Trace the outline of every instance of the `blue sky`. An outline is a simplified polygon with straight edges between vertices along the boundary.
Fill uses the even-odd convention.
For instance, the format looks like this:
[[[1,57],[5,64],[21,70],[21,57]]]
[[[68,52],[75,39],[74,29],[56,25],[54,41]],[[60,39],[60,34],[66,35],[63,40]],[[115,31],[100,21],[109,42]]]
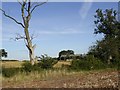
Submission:
[[[103,9],[103,10],[113,8],[117,10],[118,6],[117,2],[113,2],[111,3],[107,2],[103,2],[99,3],[98,2],[94,3],[90,2],[89,3],[79,2],[59,2],[53,3],[55,2],[49,2],[42,6],[37,8],[34,12],[31,20],[29,30],[32,35],[33,32],[36,37],[33,41],[36,45],[35,54],[36,56],[40,56],[42,54],[47,54],[50,56],[55,57],[53,56],[58,56],[58,54],[61,50],[65,50],[69,49],[74,50],[74,52],[78,54],[87,52],[90,46],[94,44],[96,40],[102,39],[102,35],[93,35],[95,26],[94,23],[95,17],[94,19],[95,12],[98,8]],[[24,59],[28,59],[28,52],[27,48],[26,48],[23,40],[15,41],[9,38],[14,38],[16,35],[16,33],[20,33],[20,34],[24,35],[23,28],[15,23],[15,22],[3,16],[2,17],[2,48],[5,48],[8,52],[8,58],[11,59],[17,59],[21,60]],[[14,17],[19,21],[21,21],[20,5],[17,3],[9,2],[6,3],[2,3],[3,9],[10,15]]]

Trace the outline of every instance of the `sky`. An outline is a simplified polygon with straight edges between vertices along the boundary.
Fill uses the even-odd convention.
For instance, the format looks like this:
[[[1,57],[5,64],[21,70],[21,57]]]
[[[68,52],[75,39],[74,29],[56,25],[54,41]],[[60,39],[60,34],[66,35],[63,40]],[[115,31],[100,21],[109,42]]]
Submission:
[[[33,41],[34,44],[36,44],[35,54],[36,56],[40,56],[42,54],[47,54],[48,56],[57,57],[59,52],[62,50],[73,50],[76,54],[80,54],[87,53],[89,49],[89,47],[95,44],[96,40],[101,40],[103,37],[103,35],[95,35],[94,32],[95,25],[94,23],[95,17],[94,19],[95,11],[99,8],[105,10],[105,9],[109,9],[113,8],[113,9],[117,10],[118,6],[118,2],[84,2],[49,2],[39,7],[33,12],[30,24],[29,30],[30,34],[34,34],[36,38]],[[19,59],[17,60],[29,59],[28,52],[28,51],[23,40],[15,41],[12,39],[15,38],[18,33],[22,35],[24,35],[24,33],[23,28],[19,25],[18,25],[13,21],[9,19],[2,15],[2,48],[4,48],[8,53],[8,59]],[[20,5],[16,2],[4,2],[3,4],[2,2],[2,7],[6,12],[8,14],[12,16],[18,20],[18,21],[22,22],[20,7]]]

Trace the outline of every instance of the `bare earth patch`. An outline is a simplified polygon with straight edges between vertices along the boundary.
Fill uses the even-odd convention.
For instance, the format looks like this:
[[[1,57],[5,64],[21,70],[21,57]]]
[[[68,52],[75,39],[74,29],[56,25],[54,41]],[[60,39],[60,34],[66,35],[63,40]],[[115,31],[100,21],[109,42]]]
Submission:
[[[65,75],[61,77],[54,77],[49,79],[49,78],[42,80],[38,80],[37,78],[31,81],[13,82],[15,81],[3,81],[2,86],[4,88],[106,88],[104,87],[109,88],[117,88],[118,86],[119,81],[118,76],[119,75],[117,70],[102,70],[100,71],[90,71],[83,73],[81,73],[79,72],[68,75]]]

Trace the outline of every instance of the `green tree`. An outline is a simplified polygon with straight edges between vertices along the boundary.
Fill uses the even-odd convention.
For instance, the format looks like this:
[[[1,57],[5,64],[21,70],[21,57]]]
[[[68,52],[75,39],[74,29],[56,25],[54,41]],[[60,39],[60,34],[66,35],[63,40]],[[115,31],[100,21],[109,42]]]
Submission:
[[[101,41],[97,41],[95,45],[91,46],[89,51],[88,54],[93,55],[101,60],[105,63],[109,63],[110,65],[110,61],[111,61],[113,62],[113,60],[116,60],[118,55],[118,50],[117,52],[118,49],[116,44],[113,44],[117,41],[114,40],[110,42],[112,42],[110,46],[109,43],[106,39],[103,38]],[[111,58],[111,60],[110,59],[110,57],[108,56],[112,55]]]
[[[108,58],[107,59],[108,64],[109,64],[111,59],[115,58],[116,59],[120,59],[118,58],[119,56],[119,52],[120,42],[119,44],[120,40],[120,21],[119,23],[117,19],[117,15],[118,15],[116,10],[111,9],[107,9],[104,11],[100,10],[102,9],[97,9],[99,10],[96,10],[96,14],[95,16],[96,20],[94,22],[96,26],[95,31],[94,33],[97,34],[101,34],[101,32],[104,36],[103,41],[102,39],[99,43],[98,41],[96,48],[95,46],[95,50],[97,50],[99,54],[104,54],[104,57]],[[103,57],[102,55],[99,56]]]
[[[3,57],[7,57],[7,51],[6,53],[5,49],[0,49],[0,59]]]
[[[59,60],[62,56],[66,56],[64,57],[65,59],[69,58],[70,55],[74,55],[74,51],[72,50],[62,50],[64,51],[60,51],[59,54]]]

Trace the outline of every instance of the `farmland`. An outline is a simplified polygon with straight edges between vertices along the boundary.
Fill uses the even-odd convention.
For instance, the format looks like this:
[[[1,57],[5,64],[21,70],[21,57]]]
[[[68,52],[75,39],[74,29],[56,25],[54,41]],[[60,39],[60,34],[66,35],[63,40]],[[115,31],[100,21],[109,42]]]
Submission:
[[[3,61],[2,64],[2,66],[6,68],[15,67],[21,67],[21,65],[25,62],[19,61]]]
[[[1,62],[0,66],[1,68],[0,79],[2,82],[2,87],[5,88],[111,88],[111,89],[115,88],[120,89],[120,17],[120,2],[106,2],[106,4],[103,2],[100,3],[96,2],[95,3],[91,2],[87,3],[83,2],[72,3],[71,1],[60,3],[49,3],[49,1],[41,2],[34,2],[31,0],[23,0],[21,1],[17,0],[20,5],[19,7],[17,3],[4,3],[0,9],[2,13],[3,17],[3,32],[1,36],[3,36],[3,48],[0,49],[0,58]],[[15,22],[18,25],[22,26],[21,28],[17,27],[10,21],[4,18],[8,18]],[[14,42],[22,39],[22,42],[18,43],[14,43]],[[42,7],[36,10],[36,13],[33,13],[37,7]],[[32,40],[37,37],[36,41]],[[8,38],[11,40],[14,40],[9,42]],[[5,58],[10,60],[4,60]],[[11,10],[13,12],[10,14]],[[23,59],[28,59],[28,61]],[[11,60],[16,59],[18,60]]]
[[[69,71],[66,69],[61,67],[63,64],[68,65],[66,64],[70,65],[70,62],[66,61],[59,61],[58,63],[54,65],[54,69],[46,70],[44,70],[40,72],[32,72],[28,75],[27,75],[23,73],[18,73],[18,74],[14,76],[9,78],[3,77],[2,78],[2,87],[5,88],[23,88],[21,87],[28,88],[94,88],[106,88],[104,87],[111,88],[117,88],[118,86],[119,81],[118,75],[119,75],[117,70],[115,69],[106,69],[100,70],[82,71],[78,71],[80,72],[74,71]],[[8,68],[8,66],[7,65],[15,67],[20,67],[20,64],[21,66],[23,62],[19,62],[18,61],[14,62],[3,62],[2,64]]]

